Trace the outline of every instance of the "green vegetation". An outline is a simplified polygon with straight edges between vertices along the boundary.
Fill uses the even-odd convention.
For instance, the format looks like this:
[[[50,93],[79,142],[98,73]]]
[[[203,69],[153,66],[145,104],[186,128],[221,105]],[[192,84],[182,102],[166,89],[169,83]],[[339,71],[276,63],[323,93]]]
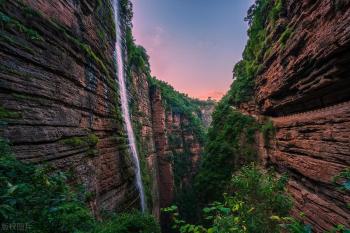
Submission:
[[[121,6],[121,13],[124,18],[126,25],[126,43],[128,59],[127,62],[128,67],[127,72],[130,79],[131,70],[148,75],[150,74],[150,70],[149,57],[146,50],[141,46],[135,44],[135,40],[132,34],[132,16],[133,18],[132,3],[128,0],[123,0],[120,2]]]
[[[326,233],[350,233],[350,229],[346,228],[345,226],[340,224],[341,225],[338,225],[334,227],[330,230],[325,232]]]
[[[258,125],[253,118],[242,114],[237,111],[227,103],[226,96],[219,104],[214,111],[212,124],[208,131],[208,141],[205,146],[205,157],[203,158],[201,166],[195,179],[195,186],[199,196],[201,203],[207,204],[213,201],[222,199],[222,195],[230,181],[232,174],[242,166],[256,160],[256,153],[253,146],[254,142],[254,134],[258,129]]]
[[[109,73],[105,65],[101,59],[97,56],[91,48],[90,45],[86,44],[81,42],[75,38],[70,36],[67,33],[66,35],[67,37],[81,48],[85,53],[89,57],[98,65],[102,68],[105,74],[105,75],[109,76]]]
[[[245,232],[250,233],[268,233],[279,232],[284,229],[290,232],[308,233],[308,228],[287,216],[292,206],[291,198],[285,194],[285,186],[288,179],[284,176],[277,178],[272,171],[266,172],[259,169],[255,164],[244,167],[232,177],[229,186],[229,193],[224,195],[223,202],[215,202],[208,207],[204,208],[203,211],[207,221],[205,225],[196,225],[188,224],[184,221],[179,219],[176,205],[165,209],[166,212],[173,213],[174,227],[182,233],[220,233],[224,232],[241,233]]]
[[[21,41],[16,40],[15,36],[13,36],[9,34],[3,33],[5,32],[0,32],[0,40],[11,45],[13,45],[17,47],[19,47],[28,52],[32,54],[34,54],[34,50],[30,47]],[[9,72],[14,73],[19,73],[10,69]],[[8,69],[5,68],[5,70],[9,70]]]
[[[141,133],[141,125],[140,123],[136,121],[136,123],[134,120],[133,124],[136,140],[138,153],[140,162],[141,176],[148,206],[152,206],[153,201],[152,194],[153,181],[151,177],[151,171],[148,167],[146,159],[147,156],[149,156],[149,152],[143,147]],[[148,142],[144,142],[146,145],[146,147]]]
[[[33,102],[39,102],[42,100],[38,97],[35,97],[31,95],[24,93],[19,94],[17,93],[12,93],[11,95],[18,100],[29,100]]]
[[[174,112],[178,112],[186,116],[191,122],[192,129],[196,131],[195,133],[199,140],[204,141],[204,130],[200,121],[198,117],[200,111],[199,107],[199,103],[203,104],[207,101],[202,101],[193,99],[188,97],[188,96],[177,91],[171,86],[168,84],[155,78],[151,78],[150,71],[149,57],[146,50],[142,46],[136,45],[133,37],[131,28],[132,26],[131,20],[133,15],[132,12],[132,4],[127,0],[121,1],[122,8],[122,14],[124,15],[127,26],[126,35],[126,41],[128,58],[127,65],[128,80],[131,80],[131,72],[134,71],[145,74],[148,78],[150,88],[159,88],[162,94],[162,97],[166,106],[168,110],[172,109]]]
[[[132,73],[135,72],[139,74],[150,75],[150,71],[149,58],[145,49],[141,46],[136,45],[132,33],[132,23],[131,21],[133,16],[132,7],[132,3],[127,0],[120,1],[121,7],[121,14],[123,18],[126,25],[126,37],[127,59],[126,63],[127,85],[130,90],[131,90],[132,96],[137,96],[138,87],[133,85],[135,84],[132,81]],[[142,125],[138,120],[144,113],[138,111],[138,107],[137,109],[139,99],[135,98],[131,98],[129,105],[130,112],[133,117],[133,127],[135,134],[135,136],[140,163],[141,175],[145,194],[148,206],[152,206],[152,200],[153,202],[152,193],[153,180],[151,177],[151,171],[148,167],[146,158],[149,156],[148,145],[148,141],[142,141],[144,140],[141,135]]]
[[[343,183],[341,189],[344,190],[350,190],[350,168],[347,168],[345,169],[338,174],[338,175],[333,178],[333,181],[334,183],[341,182]]]
[[[96,146],[99,140],[97,136],[94,134],[90,134],[86,136],[72,137],[65,139],[61,140],[62,143],[73,147],[88,147],[87,154],[87,155],[92,156],[94,156],[98,154],[98,149],[97,151]]]
[[[128,74],[130,75],[131,70],[138,71],[136,72],[148,74],[150,73],[149,57],[145,49],[141,46],[135,44],[134,41],[131,28],[128,28],[126,34],[126,42],[127,46],[128,62],[127,60],[128,68]]]
[[[350,191],[350,168],[346,168],[333,178],[333,183],[339,187],[337,188],[341,191]],[[350,203],[349,201],[346,205],[347,208],[350,209]]]
[[[275,128],[271,120],[269,120],[264,124],[262,125],[260,129],[263,135],[264,139],[265,145],[268,145],[269,144],[269,140],[275,135]]]
[[[199,105],[198,104],[199,100],[195,100],[189,97],[185,94],[183,94],[177,91],[171,86],[165,82],[157,79],[149,77],[149,83],[151,88],[158,88],[161,92],[164,103],[167,109],[181,114],[185,116],[189,120],[188,129],[193,131],[197,139],[202,143],[205,141],[205,132],[201,121],[198,116],[200,113]]]
[[[235,80],[226,96],[219,102],[213,114],[213,121],[211,127],[208,131],[205,153],[201,166],[195,179],[195,186],[198,191],[199,201],[200,205],[207,204],[213,201],[222,199],[222,194],[226,189],[232,174],[244,165],[256,160],[256,152],[254,146],[254,136],[256,131],[260,129],[264,136],[265,142],[268,142],[270,137],[274,135],[274,128],[272,122],[268,122],[261,126],[251,117],[242,114],[235,110],[232,106],[247,101],[253,96],[255,81],[255,77],[262,68],[263,58],[267,56],[271,53],[271,42],[268,36],[267,28],[269,24],[277,20],[283,9],[283,0],[256,0],[249,10],[246,19],[250,26],[248,33],[249,38],[243,53],[243,59],[235,65],[234,70]],[[287,37],[291,33],[286,33],[282,41],[285,42]]]
[[[11,111],[7,109],[3,108],[5,107],[0,106],[0,120],[3,119],[16,119],[21,118],[21,113],[19,112]]]
[[[180,213],[187,219],[197,219],[196,206],[196,193],[194,189],[191,185],[187,185],[184,180],[192,184],[193,180],[192,154],[190,150],[190,145],[183,140],[182,135],[168,135],[169,146],[173,154],[172,159],[175,188],[175,198],[174,202],[179,206]],[[194,135],[195,139],[203,146],[206,140],[206,135],[203,124],[199,117],[201,113],[200,108],[201,104],[205,105],[205,101],[201,101],[193,99],[177,91],[170,85],[162,81],[149,77],[149,84],[151,89],[156,89],[160,90],[162,96],[162,100],[167,112],[175,113],[188,120],[188,122],[181,122],[181,127],[183,132],[187,132]],[[183,151],[181,152],[176,151],[177,145],[182,144]],[[194,211],[188,211],[189,209]]]
[[[132,27],[132,21],[133,15],[132,4],[130,0],[122,0],[120,1],[121,13],[125,21],[127,27],[130,28]]]
[[[249,38],[243,53],[243,59],[235,65],[234,70],[235,81],[233,83],[228,93],[229,103],[236,104],[249,100],[253,94],[255,77],[262,68],[263,58],[266,57],[265,54],[270,53],[269,49],[272,47],[272,43],[268,37],[267,27],[271,21],[272,25],[278,18],[283,8],[283,0],[278,0],[274,1],[268,0],[256,0],[249,10],[246,18],[244,19],[249,22],[248,36]],[[286,43],[286,39],[291,35],[289,31],[283,36],[282,42]]]
[[[159,227],[156,222],[152,217],[138,213],[133,213],[117,215],[112,215],[101,222],[95,221],[85,203],[92,196],[85,193],[82,188],[73,188],[67,185],[71,178],[62,172],[56,172],[48,167],[30,165],[22,163],[14,158],[6,141],[0,138],[0,222],[8,224],[15,223],[23,223],[30,228],[30,232],[43,233],[48,233],[52,232],[61,233],[81,232],[98,233],[118,233],[135,232],[156,233],[160,232]]]
[[[283,0],[275,0],[275,3],[271,10],[270,15],[270,20],[271,18],[274,22],[275,21],[279,18],[279,14],[281,13],[283,6]]]
[[[42,41],[43,39],[39,34],[38,32],[34,30],[27,27],[18,21],[10,17],[4,13],[0,11],[0,25],[3,29],[5,27],[10,29],[14,29],[19,32],[24,33],[27,38],[31,40],[40,40]]]
[[[0,160],[0,211],[0,222],[5,223],[29,223],[33,232],[51,232],[51,229],[55,229],[55,232],[74,232],[78,230],[87,232],[92,226],[92,217],[88,210],[83,203],[83,197],[78,195],[66,185],[68,177],[64,174],[60,172],[52,174],[49,168],[37,167],[20,162],[13,157],[7,144],[3,139],[0,139],[0,150],[1,155]]]
[[[279,39],[279,41],[283,48],[285,47],[287,40],[291,37],[292,33],[292,32],[291,28],[287,27],[283,33],[281,35]]]
[[[104,222],[97,227],[92,233],[128,233],[132,232],[139,233],[137,232],[144,233],[161,233],[160,228],[157,222],[152,216],[139,213],[135,212],[136,213],[124,213],[116,217],[113,217],[109,220]]]
[[[99,139],[98,138],[95,134],[90,134],[86,136],[76,137],[72,137],[65,139],[61,140],[62,142],[63,143],[74,147],[85,146],[95,146],[98,142]]]
[[[175,198],[174,202],[179,206],[180,213],[187,219],[197,219],[196,206],[196,193],[194,189],[191,185],[187,185],[184,180],[192,184],[193,180],[192,154],[190,150],[190,145],[183,140],[182,135],[168,135],[168,142],[173,154],[172,159],[175,188]],[[206,101],[202,101],[191,98],[177,91],[170,85],[162,81],[149,77],[148,79],[151,90],[157,89],[161,91],[162,100],[167,112],[175,113],[188,120],[188,122],[181,122],[181,127],[183,132],[187,132],[193,134],[196,140],[203,146],[206,140],[206,135],[203,124],[199,117],[201,113],[200,108],[201,104],[203,105],[207,104]],[[177,146],[181,146],[184,150],[181,152],[176,151]]]
[[[17,1],[22,13],[28,21],[33,21],[35,20],[44,21],[51,26],[56,29],[60,33],[66,37],[69,41],[80,49],[96,64],[101,68],[103,72],[111,83],[114,80],[111,78],[108,70],[102,59],[93,50],[90,45],[87,44],[72,36],[70,32],[65,27],[54,21],[45,19],[41,13],[28,6],[24,4],[20,1]],[[39,32],[24,25],[20,22],[12,18],[6,14],[0,11],[0,27],[4,28],[13,29],[19,32],[24,33],[27,39],[44,41],[44,39],[39,33]],[[113,12],[109,11],[110,12],[104,12],[107,14],[100,14],[107,20],[108,17],[110,23],[108,27],[113,27],[114,23],[110,20],[113,16]],[[11,42],[12,43],[18,44],[18,42],[14,41],[11,37],[6,35],[0,34],[1,38]],[[31,48],[19,45],[28,51],[33,53]],[[103,32],[98,30],[98,36],[104,36]],[[0,6],[5,3],[5,1],[1,1]],[[102,4],[102,0],[100,1]]]

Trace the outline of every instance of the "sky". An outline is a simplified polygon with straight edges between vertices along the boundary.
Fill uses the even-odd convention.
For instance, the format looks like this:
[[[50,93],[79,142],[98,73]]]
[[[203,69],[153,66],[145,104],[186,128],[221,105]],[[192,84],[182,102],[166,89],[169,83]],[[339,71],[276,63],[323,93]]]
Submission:
[[[134,13],[133,24],[133,33],[137,44],[144,46],[150,57],[151,71],[152,75],[171,84],[174,88],[195,98],[206,99],[210,97],[218,99],[227,92],[232,81],[232,72],[234,64],[240,60],[247,38],[247,23],[243,21],[247,11],[254,0],[132,0]]]

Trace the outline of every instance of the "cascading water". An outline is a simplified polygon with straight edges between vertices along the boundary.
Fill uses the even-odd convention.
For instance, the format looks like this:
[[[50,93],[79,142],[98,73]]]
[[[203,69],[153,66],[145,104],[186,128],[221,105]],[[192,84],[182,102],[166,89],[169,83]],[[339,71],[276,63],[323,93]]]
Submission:
[[[134,163],[135,167],[136,179],[136,185],[139,191],[140,196],[141,208],[143,212],[146,210],[145,198],[143,186],[141,176],[140,165],[137,151],[135,142],[135,138],[133,130],[131,123],[128,103],[128,99],[126,87],[124,73],[125,75],[122,53],[122,45],[121,28],[119,6],[119,0],[112,0],[114,10],[114,14],[116,29],[116,36],[115,55],[116,59],[117,73],[119,84],[119,89],[121,100],[123,117],[125,122],[127,131],[130,149]]]

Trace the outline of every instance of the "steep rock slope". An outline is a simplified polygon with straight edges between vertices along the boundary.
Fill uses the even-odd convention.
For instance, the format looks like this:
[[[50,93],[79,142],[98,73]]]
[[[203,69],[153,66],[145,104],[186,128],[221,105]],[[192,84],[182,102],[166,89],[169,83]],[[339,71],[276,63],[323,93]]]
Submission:
[[[29,1],[16,1],[1,1],[1,19],[2,28],[0,36],[1,76],[0,80],[2,121],[7,122],[1,130],[1,135],[9,140],[18,159],[37,164],[46,164],[60,170],[71,171],[75,176],[73,183],[82,183],[88,191],[93,194],[91,205],[97,215],[100,209],[119,210],[138,205],[138,193],[134,186],[134,174],[131,161],[128,154],[125,133],[119,109],[119,98],[115,76],[115,66],[113,60],[115,33],[112,8],[109,1]]]
[[[111,2],[106,0],[86,1],[71,1],[63,0],[52,2],[24,0],[0,1],[0,21],[2,29],[0,33],[0,90],[0,104],[1,136],[9,141],[17,158],[25,162],[51,166],[56,170],[69,172],[74,175],[70,181],[73,185],[81,183],[89,194],[89,204],[95,215],[99,218],[101,210],[121,211],[139,207],[139,194],[135,186],[135,171],[129,152],[128,142],[120,109],[120,102],[114,62],[115,40],[115,26]],[[195,133],[203,125],[200,119],[200,107],[196,108],[196,113],[182,111],[187,103],[173,104],[168,96],[174,93],[195,106],[202,104],[208,108],[202,116],[210,114],[210,104],[188,98],[172,89],[168,92],[150,79],[149,69],[144,69],[148,63],[145,51],[133,43],[131,31],[131,21],[132,9],[129,1],[120,1],[121,11],[121,37],[125,39],[123,54],[129,93],[129,102],[141,165],[143,182],[147,196],[148,206],[156,217],[160,219],[160,208],[170,206],[176,195],[174,153],[182,154],[190,163],[186,177],[181,178],[181,183],[189,178],[199,159],[202,145]]]
[[[282,171],[288,170],[292,178],[289,184],[289,189],[295,201],[295,212],[304,212],[309,222],[316,226],[319,231],[326,229],[330,229],[334,224],[341,224],[345,225],[349,224],[350,214],[349,208],[347,205],[350,201],[349,191],[340,191],[333,183],[333,178],[350,165],[349,152],[350,118],[349,104],[347,103],[329,108],[285,117],[273,118],[273,121],[276,128],[276,135],[272,142],[271,148],[268,148],[268,155],[267,159],[271,164],[275,165]]]
[[[350,69],[347,65],[350,61],[350,30],[349,26],[350,14],[348,1],[332,1],[285,1],[282,16],[276,23],[276,30],[271,29],[272,38],[278,38],[278,28],[285,28],[290,31],[290,36],[283,44],[281,40],[275,42],[271,51],[265,57],[262,69],[257,78],[257,87],[256,98],[258,106],[262,113],[270,115],[287,115],[292,113],[301,112],[333,105],[341,102],[350,100],[350,83],[348,76]]]
[[[282,2],[281,9],[276,20],[265,21],[266,33],[266,41],[272,48],[263,50],[257,58],[262,63],[255,76],[255,82],[254,99],[249,101],[241,101],[238,105],[241,112],[255,116],[262,122],[269,116],[275,128],[269,140],[265,141],[263,135],[258,136],[260,158],[266,166],[274,166],[281,172],[287,172],[290,176],[289,191],[295,201],[294,215],[298,217],[300,212],[305,213],[304,221],[311,224],[316,232],[323,232],[338,224],[342,224],[349,227],[350,211],[348,204],[350,200],[350,194],[348,190],[338,188],[345,180],[336,185],[332,179],[350,166],[350,138],[349,91],[350,85],[348,77],[349,72],[350,44],[349,26],[350,22],[350,6],[348,1],[303,1],[287,0]]]
[[[102,210],[121,211],[139,207],[139,194],[135,186],[135,174],[132,160],[129,153],[128,142],[120,109],[120,102],[114,62],[115,28],[112,8],[110,1],[70,1],[62,0],[53,2],[14,0],[16,1],[0,1],[0,18],[2,29],[0,35],[0,76],[0,104],[1,136],[9,141],[17,158],[25,162],[51,166],[56,170],[71,172],[73,176],[70,182],[74,184],[82,184],[91,197],[89,204],[97,218]],[[121,0],[122,37],[126,39],[123,52],[129,93],[129,102],[142,170],[142,176],[149,206],[156,217],[160,218],[160,208],[170,206],[176,195],[174,153],[182,154],[190,163],[187,176],[181,178],[181,182],[185,182],[191,175],[200,157],[202,143],[196,133],[203,124],[200,120],[203,115],[208,124],[211,103],[192,100],[172,89],[168,92],[149,78],[149,70],[139,63],[142,59],[132,40],[130,21],[132,13],[130,2]],[[196,107],[196,113],[182,111],[187,102],[174,104],[168,94],[175,93]],[[206,107],[205,113],[199,114],[201,105]]]
[[[149,205],[152,206],[152,211],[155,216],[162,217],[160,213],[160,209],[168,206],[177,199],[178,194],[182,192],[182,182],[189,184],[188,180],[192,177],[200,157],[204,140],[204,121],[208,122],[211,120],[209,116],[215,102],[211,101],[202,101],[188,97],[188,96],[177,91],[170,85],[151,76],[149,58],[145,49],[135,43],[132,33],[132,4],[126,0],[122,0],[122,12],[126,15],[125,30],[125,44],[127,56],[126,67],[127,83],[129,95],[129,103],[138,146],[138,150],[142,169],[142,176]],[[202,108],[206,108],[202,114],[201,110]],[[180,165],[179,162],[186,162]],[[177,171],[183,168],[182,172]]]
[[[159,209],[167,207],[176,200],[184,187],[190,184],[190,180],[195,172],[202,152],[204,131],[204,121],[202,121],[201,105],[207,108],[215,103],[190,99],[182,94],[177,92],[169,85],[150,77],[147,71],[140,71],[134,65],[131,69],[129,81],[130,104],[132,111],[132,116],[138,141],[138,148],[143,170],[143,178],[148,199],[154,215],[160,218],[161,214]],[[187,105],[181,102],[175,102],[176,98],[189,102],[196,110],[193,112],[186,112]],[[167,223],[166,215],[161,221]]]

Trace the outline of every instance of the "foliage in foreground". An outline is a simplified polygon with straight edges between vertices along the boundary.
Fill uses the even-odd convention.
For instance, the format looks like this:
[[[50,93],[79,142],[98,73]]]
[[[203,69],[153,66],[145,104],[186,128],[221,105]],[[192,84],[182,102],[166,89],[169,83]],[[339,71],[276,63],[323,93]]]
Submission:
[[[180,219],[177,206],[172,206],[163,210],[163,211],[171,214],[173,221],[173,228],[177,230],[181,233],[281,233],[312,233],[312,226],[301,222],[289,216],[289,212],[292,207],[292,200],[286,193],[285,187],[287,182],[287,176],[278,177],[271,171],[266,171],[262,170],[253,164],[243,167],[231,178],[229,194],[224,194],[224,200],[221,202],[215,202],[203,209],[206,222],[202,225],[189,224]],[[349,229],[342,225],[339,225],[324,233],[350,233]],[[303,219],[303,213],[301,213],[299,218]]]
[[[230,194],[224,194],[224,198],[223,202],[215,202],[208,207],[203,209],[204,214],[209,222],[209,227],[187,224],[183,221],[178,219],[177,208],[173,206],[165,210],[168,212],[173,212],[174,222],[174,227],[178,229],[181,233],[192,232],[220,233],[224,232],[229,233],[239,233],[243,232],[256,233],[267,233],[280,232],[281,228],[293,223],[293,219],[288,217],[288,213],[292,206],[291,199],[285,193],[286,177],[276,178],[272,172],[264,172],[259,169],[253,164],[252,165],[243,167],[232,179],[230,183]]]
[[[48,168],[22,163],[14,158],[7,143],[2,139],[0,139],[0,222],[8,224],[15,223],[23,223],[30,228],[29,232],[42,233],[56,232],[57,233],[90,232],[118,233],[135,232],[156,233],[160,232],[159,227],[156,222],[152,217],[138,213],[123,214],[119,216],[116,216],[101,222],[97,222],[91,214],[85,203],[86,198],[82,189],[74,190],[67,184],[68,176],[61,172],[53,172]]]
[[[133,233],[131,232],[140,233],[161,233],[160,228],[154,217],[137,212],[133,213],[125,213],[118,216],[114,217],[107,221],[100,223],[98,227],[92,233]]]

